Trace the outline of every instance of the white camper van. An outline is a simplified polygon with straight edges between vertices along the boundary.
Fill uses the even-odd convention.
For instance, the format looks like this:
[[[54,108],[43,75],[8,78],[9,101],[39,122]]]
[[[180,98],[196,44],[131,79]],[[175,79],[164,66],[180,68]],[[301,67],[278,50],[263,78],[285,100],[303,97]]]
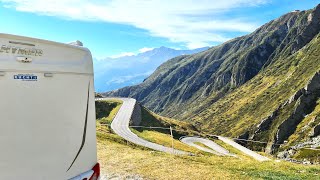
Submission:
[[[99,179],[100,173],[99,164],[97,163],[96,144],[95,111],[92,56],[89,50],[76,44],[70,45],[43,40],[4,34],[0,34],[0,118],[1,122],[0,131],[0,179],[13,180],[20,179],[37,180],[65,180],[69,179],[80,180],[92,180]]]

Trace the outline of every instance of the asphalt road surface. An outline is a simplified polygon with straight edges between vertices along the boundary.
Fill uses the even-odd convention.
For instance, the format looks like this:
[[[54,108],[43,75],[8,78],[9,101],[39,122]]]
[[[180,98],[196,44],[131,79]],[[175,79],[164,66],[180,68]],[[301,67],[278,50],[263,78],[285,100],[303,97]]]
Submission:
[[[218,139],[224,142],[225,143],[230,145],[239,150],[245,154],[249,155],[250,156],[259,161],[266,161],[270,160],[270,159],[255,152],[239,144],[228,138],[224,137],[218,136]]]
[[[232,154],[229,151],[215,143],[216,142],[211,141],[211,140],[198,137],[184,137],[179,140],[182,141],[184,143],[194,147],[203,151],[218,155],[223,156],[236,156]],[[206,148],[199,145],[195,144],[195,142],[201,143],[205,145],[210,148]]]
[[[105,100],[116,99],[124,101],[113,121],[112,122],[111,127],[116,134],[120,136],[126,140],[135,144],[149,148],[155,150],[173,154],[182,155],[186,155],[190,153],[174,149],[168,147],[147,141],[139,137],[135,134],[129,129],[129,125],[132,113],[133,113],[134,107],[136,103],[136,100],[131,98],[100,98],[96,100]]]
[[[170,148],[168,147],[147,141],[139,137],[130,130],[129,126],[130,120],[137,100],[130,98],[99,98],[95,100],[106,100],[117,99],[123,101],[123,103],[113,121],[112,122],[111,127],[115,133],[123,138],[128,141],[138,145],[146,147],[151,149],[168,153],[180,155],[192,154],[187,152]],[[206,152],[212,153],[218,155],[236,156],[212,141],[203,138],[195,137],[185,137],[180,140],[189,145],[197,148]],[[221,140],[225,143],[230,145],[248,155],[259,161],[266,161],[270,159],[259,154],[237,143],[230,139],[225,137],[217,136],[219,140]],[[211,148],[211,149],[207,148],[194,144],[195,142],[199,142]]]

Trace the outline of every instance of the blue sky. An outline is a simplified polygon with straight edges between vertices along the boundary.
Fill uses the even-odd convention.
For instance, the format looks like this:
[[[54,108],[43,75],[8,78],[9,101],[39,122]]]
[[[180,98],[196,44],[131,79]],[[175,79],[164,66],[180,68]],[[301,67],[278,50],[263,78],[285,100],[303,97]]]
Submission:
[[[79,39],[91,50],[94,57],[100,59],[107,57],[116,57],[124,55],[130,55],[145,51],[151,48],[163,46],[179,49],[190,49],[199,47],[217,45],[229,39],[252,32],[258,27],[267,22],[295,9],[303,10],[313,8],[320,2],[315,0],[230,0],[226,1],[216,0],[111,0],[107,1],[91,0],[0,0],[0,15],[3,23],[0,23],[0,32],[34,37],[61,42],[68,42]]]

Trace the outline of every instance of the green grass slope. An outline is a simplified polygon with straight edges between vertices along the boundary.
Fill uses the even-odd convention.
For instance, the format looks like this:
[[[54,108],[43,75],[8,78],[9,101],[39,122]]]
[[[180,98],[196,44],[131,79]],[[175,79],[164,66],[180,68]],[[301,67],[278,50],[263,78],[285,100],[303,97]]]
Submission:
[[[115,100],[101,101],[97,101],[95,102],[96,112],[96,117],[98,121],[102,124],[108,124],[110,125],[114,117],[120,108],[122,104],[122,101],[117,100],[113,99]]]
[[[317,179],[320,171],[320,166],[307,166],[285,162],[275,162],[273,161],[261,163],[241,154],[237,151],[225,145],[230,151],[237,154],[239,158],[227,157],[223,157],[206,154],[199,154],[196,156],[175,156],[160,152],[155,152],[148,149],[130,143],[113,133],[109,126],[100,124],[99,118],[97,124],[97,135],[98,157],[101,167],[101,173],[104,176],[122,179],[137,177],[141,177],[147,179],[175,179],[179,180],[198,179]],[[191,126],[185,123],[175,122],[171,119],[164,118],[156,115],[145,110],[143,123],[146,125],[168,126],[178,126],[186,128],[191,131],[193,130],[187,127]],[[165,137],[165,133],[156,131],[149,131],[146,133],[142,132],[146,138],[159,137],[161,141],[167,141],[167,137]],[[112,114],[110,113],[104,118],[113,119]],[[108,112],[116,111],[115,107]],[[184,147],[178,147],[184,149]]]
[[[247,131],[251,135],[257,129],[257,125],[264,119],[265,119],[278,109],[277,114],[268,130],[258,135],[257,139],[260,140],[273,142],[275,136],[279,127],[294,111],[296,107],[294,103],[283,106],[289,98],[299,90],[306,86],[311,78],[320,70],[320,35],[317,35],[310,43],[300,50],[286,58],[280,59],[267,67],[251,80],[216,102],[202,112],[196,115],[192,120],[203,124],[203,128],[209,132],[234,137],[245,134]],[[297,143],[307,135],[307,131],[302,133],[298,130],[310,120],[310,116],[306,116],[306,119],[301,122],[302,124],[292,128],[297,130],[289,137],[290,143]],[[315,108],[314,117],[318,114],[318,108]]]

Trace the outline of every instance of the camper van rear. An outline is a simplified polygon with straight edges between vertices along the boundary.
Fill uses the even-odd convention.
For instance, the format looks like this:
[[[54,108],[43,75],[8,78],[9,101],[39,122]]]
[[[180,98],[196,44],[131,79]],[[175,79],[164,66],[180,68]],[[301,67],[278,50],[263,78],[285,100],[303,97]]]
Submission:
[[[95,114],[93,72],[91,52],[86,48],[31,38],[4,34],[0,34],[0,85],[1,89],[0,98],[0,142],[1,146],[0,161],[0,179],[48,179],[52,180],[73,179],[98,179],[100,174],[97,162],[96,147]]]

